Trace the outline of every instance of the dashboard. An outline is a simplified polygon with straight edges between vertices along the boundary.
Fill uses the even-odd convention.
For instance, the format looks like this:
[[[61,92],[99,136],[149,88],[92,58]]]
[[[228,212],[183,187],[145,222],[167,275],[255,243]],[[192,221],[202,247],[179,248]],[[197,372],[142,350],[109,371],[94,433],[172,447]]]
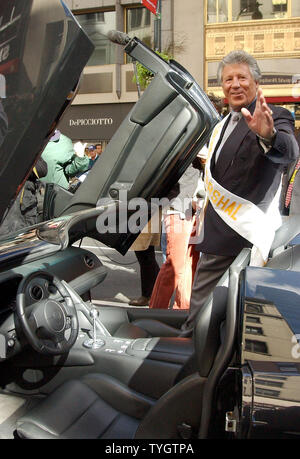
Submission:
[[[59,279],[64,280],[69,283],[78,294],[85,299],[89,299],[89,291],[105,279],[107,273],[106,269],[94,254],[82,248],[72,246],[64,250],[56,253],[30,262],[17,265],[6,271],[0,272],[0,361],[13,356],[20,350],[15,321],[16,296],[19,285],[23,278],[34,272],[41,271],[46,271],[56,275]],[[25,293],[25,301],[26,305],[32,304],[48,297],[56,292],[49,282],[43,278],[37,276],[28,284]]]

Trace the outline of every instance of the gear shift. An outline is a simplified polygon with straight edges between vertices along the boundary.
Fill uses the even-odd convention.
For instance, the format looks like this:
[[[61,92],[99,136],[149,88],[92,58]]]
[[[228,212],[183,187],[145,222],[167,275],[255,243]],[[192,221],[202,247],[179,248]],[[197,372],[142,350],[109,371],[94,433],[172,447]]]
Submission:
[[[97,339],[96,330],[96,318],[98,317],[99,313],[96,308],[92,308],[90,312],[90,315],[93,320],[93,337],[90,339],[84,341],[83,344],[86,347],[92,349],[97,349],[103,346],[106,343],[101,339]]]

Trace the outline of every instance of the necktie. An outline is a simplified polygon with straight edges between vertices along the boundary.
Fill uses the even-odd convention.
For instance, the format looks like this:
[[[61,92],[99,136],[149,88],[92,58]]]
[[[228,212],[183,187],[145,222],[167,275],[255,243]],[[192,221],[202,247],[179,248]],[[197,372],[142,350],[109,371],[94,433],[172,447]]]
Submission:
[[[216,153],[215,160],[216,163],[218,159],[218,158],[224,144],[237,125],[238,121],[240,120],[242,115],[241,112],[232,112],[226,129],[223,135],[222,141],[221,142]]]
[[[285,207],[288,208],[290,204],[294,183],[295,177],[300,167],[300,159],[299,159],[296,165],[292,176],[289,183],[286,194],[285,203]]]

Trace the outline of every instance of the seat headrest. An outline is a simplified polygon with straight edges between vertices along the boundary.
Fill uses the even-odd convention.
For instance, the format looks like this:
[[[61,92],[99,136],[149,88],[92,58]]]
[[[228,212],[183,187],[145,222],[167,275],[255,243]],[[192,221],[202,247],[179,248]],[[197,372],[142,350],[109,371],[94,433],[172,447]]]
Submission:
[[[292,246],[281,252],[277,255],[270,259],[265,266],[269,268],[296,271],[296,272],[300,271],[300,245],[295,245],[297,246]]]
[[[293,215],[286,218],[276,232],[270,251],[270,257],[274,256],[276,252],[280,247],[284,247],[294,238],[300,233],[300,215]]]

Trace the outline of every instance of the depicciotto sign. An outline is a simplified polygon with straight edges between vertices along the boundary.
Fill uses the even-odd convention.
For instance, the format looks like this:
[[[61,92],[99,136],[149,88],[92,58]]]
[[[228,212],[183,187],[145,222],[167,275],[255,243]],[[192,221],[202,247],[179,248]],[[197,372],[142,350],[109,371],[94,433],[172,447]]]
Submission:
[[[133,103],[120,103],[116,104],[102,104],[80,105],[73,105],[66,111],[57,128],[64,134],[69,137],[74,141],[79,140],[83,140],[87,141],[92,140],[110,140],[124,119],[133,107]]]
[[[70,119],[69,121],[69,125],[70,127],[75,126],[96,126],[94,125],[100,126],[113,125],[114,122],[112,118],[92,118],[86,119],[88,118],[82,119],[77,119],[79,118],[75,119]]]

